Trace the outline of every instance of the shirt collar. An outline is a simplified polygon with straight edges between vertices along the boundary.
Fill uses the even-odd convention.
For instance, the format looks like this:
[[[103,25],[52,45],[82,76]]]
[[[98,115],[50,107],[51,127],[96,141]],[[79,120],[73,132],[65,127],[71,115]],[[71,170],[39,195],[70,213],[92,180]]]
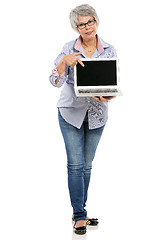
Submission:
[[[98,50],[100,54],[104,51],[104,48],[107,48],[109,45],[99,38],[97,34],[98,43],[97,41],[97,50]],[[74,46],[75,49],[79,51],[80,48],[82,43],[82,39],[80,35],[76,42]]]

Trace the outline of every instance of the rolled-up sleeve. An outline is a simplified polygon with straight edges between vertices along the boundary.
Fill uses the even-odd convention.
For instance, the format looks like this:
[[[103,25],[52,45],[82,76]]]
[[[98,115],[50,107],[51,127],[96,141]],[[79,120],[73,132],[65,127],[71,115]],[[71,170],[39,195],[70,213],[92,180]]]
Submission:
[[[67,49],[67,45],[65,45],[62,50],[62,51],[58,56],[54,62],[54,69],[53,69],[51,74],[49,78],[49,79],[51,83],[54,87],[59,87],[57,88],[61,87],[68,78],[68,65],[66,65],[66,68],[64,73],[59,74],[57,70],[57,66],[60,61],[61,61],[62,57],[68,54],[69,54],[69,49]],[[56,84],[56,80],[59,79],[59,80]]]

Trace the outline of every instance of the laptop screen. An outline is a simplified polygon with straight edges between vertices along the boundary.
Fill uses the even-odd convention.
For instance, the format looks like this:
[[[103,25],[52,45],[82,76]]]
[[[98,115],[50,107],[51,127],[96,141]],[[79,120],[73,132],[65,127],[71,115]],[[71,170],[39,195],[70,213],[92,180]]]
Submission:
[[[99,59],[94,60],[90,59],[89,61],[84,61],[86,60],[81,59],[85,66],[83,67],[79,64],[76,65],[77,79],[77,86],[112,86],[117,85],[117,62],[114,58],[114,60],[110,59],[105,60]]]

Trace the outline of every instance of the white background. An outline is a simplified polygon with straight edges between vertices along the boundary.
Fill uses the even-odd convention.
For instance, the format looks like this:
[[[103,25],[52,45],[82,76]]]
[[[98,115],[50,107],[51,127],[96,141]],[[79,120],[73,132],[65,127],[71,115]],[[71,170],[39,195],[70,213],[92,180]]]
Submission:
[[[160,167],[159,138],[160,134],[159,95],[159,72],[160,38],[158,34],[160,21],[158,0],[136,0],[132,1],[124,0],[100,1],[90,0],[86,2],[78,0],[61,1],[46,0],[8,1],[0,2],[0,22],[1,26],[0,51],[0,173],[0,240],[17,239],[44,240],[57,239],[101,239],[116,240],[149,239],[160,240]],[[87,235],[80,237],[72,234],[71,211],[67,183],[66,156],[62,137],[58,125],[56,104],[61,90],[53,87],[49,81],[49,76],[54,65],[54,60],[61,50],[65,43],[79,37],[71,28],[68,16],[71,9],[83,3],[89,3],[96,9],[100,19],[98,34],[106,41],[115,46],[120,62],[121,86],[124,96],[118,97],[109,104],[109,118],[94,161],[87,208],[89,217],[98,217],[100,221],[99,229],[88,229]]]

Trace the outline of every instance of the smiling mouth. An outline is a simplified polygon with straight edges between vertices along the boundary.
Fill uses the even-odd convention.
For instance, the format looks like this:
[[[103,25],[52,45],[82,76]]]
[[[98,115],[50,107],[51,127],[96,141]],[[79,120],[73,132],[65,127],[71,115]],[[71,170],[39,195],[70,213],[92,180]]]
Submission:
[[[93,31],[90,31],[86,33],[88,35],[92,34]]]

